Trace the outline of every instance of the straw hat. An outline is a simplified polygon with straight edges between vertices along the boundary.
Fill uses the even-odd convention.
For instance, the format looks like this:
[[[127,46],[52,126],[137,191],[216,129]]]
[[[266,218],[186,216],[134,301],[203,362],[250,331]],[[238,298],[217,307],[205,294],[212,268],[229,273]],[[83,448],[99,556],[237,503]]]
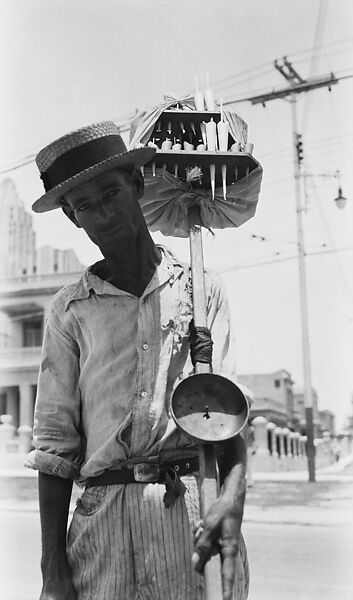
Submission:
[[[46,193],[35,202],[32,207],[33,211],[39,213],[48,211],[61,207],[60,199],[64,193],[98,175],[115,167],[141,167],[153,157],[155,149],[148,147],[143,147],[128,151],[115,123],[110,121],[106,121],[88,126],[72,132],[56,140],[41,150],[37,156],[36,161]]]

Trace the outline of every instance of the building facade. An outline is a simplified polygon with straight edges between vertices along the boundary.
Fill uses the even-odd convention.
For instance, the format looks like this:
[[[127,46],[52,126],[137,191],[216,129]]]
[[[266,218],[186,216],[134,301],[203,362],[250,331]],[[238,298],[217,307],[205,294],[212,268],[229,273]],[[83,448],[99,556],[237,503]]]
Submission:
[[[319,410],[319,415],[320,425],[323,433],[324,432],[328,432],[332,436],[336,435],[336,430],[335,417],[334,413],[328,410]]]
[[[306,416],[305,407],[304,388],[295,385],[293,392],[295,409],[299,417],[298,423],[299,427],[299,431],[303,434],[307,433],[306,432]],[[318,395],[316,390],[312,387],[312,403],[313,415],[314,437],[321,437],[322,433],[324,429],[321,422],[318,407]]]
[[[43,275],[47,275],[57,273],[75,273],[81,271],[83,267],[72,249],[60,250],[47,245],[39,248],[36,252],[36,274]]]
[[[0,414],[11,414],[14,427],[33,424],[33,412],[36,393],[36,387],[40,361],[45,315],[54,294],[64,285],[78,280],[80,273],[56,273],[47,275],[35,275],[4,280],[0,284],[0,302],[1,324],[2,331],[0,353]]]
[[[7,178],[0,183],[0,278],[15,277],[20,277],[28,274],[32,274],[35,268],[36,254],[35,234],[33,230],[32,221],[32,216],[25,211],[24,204],[18,194],[14,183],[11,179]]]
[[[239,375],[237,380],[246,386],[253,392],[255,399],[255,403],[251,410],[251,416],[254,418],[258,416],[264,417],[267,421],[274,424],[278,427],[287,428],[305,435],[306,421],[304,397],[304,392],[302,388],[295,386],[290,373],[285,368],[271,373]],[[335,415],[329,410],[318,410],[318,396],[316,391],[313,387],[312,392],[313,407],[314,437],[320,438],[326,430],[334,436],[335,431]]]
[[[5,179],[0,185],[0,371],[0,414],[10,414],[15,427],[33,424],[33,413],[44,326],[45,315],[53,295],[63,286],[73,281],[77,281],[84,267],[80,262],[72,249],[60,250],[47,246],[37,249],[35,243],[35,235],[32,225],[32,216],[25,211],[24,204],[18,195],[14,183],[9,179]]]
[[[295,409],[293,398],[293,381],[290,373],[285,368],[271,373],[239,375],[237,380],[246,386],[251,390],[255,397],[255,403],[251,410],[252,417],[263,416],[269,421],[274,423],[280,427],[291,427],[295,428],[299,417]]]

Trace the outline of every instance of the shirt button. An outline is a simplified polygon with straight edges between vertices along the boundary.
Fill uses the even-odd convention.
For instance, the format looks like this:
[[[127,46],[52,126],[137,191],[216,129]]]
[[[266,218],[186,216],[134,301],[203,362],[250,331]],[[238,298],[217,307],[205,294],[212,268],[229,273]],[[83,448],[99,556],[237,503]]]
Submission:
[[[147,392],[145,391],[144,390],[141,394],[142,397],[146,397],[147,396]]]
[[[143,347],[143,350],[148,350],[149,347],[147,343],[144,343],[142,347]]]

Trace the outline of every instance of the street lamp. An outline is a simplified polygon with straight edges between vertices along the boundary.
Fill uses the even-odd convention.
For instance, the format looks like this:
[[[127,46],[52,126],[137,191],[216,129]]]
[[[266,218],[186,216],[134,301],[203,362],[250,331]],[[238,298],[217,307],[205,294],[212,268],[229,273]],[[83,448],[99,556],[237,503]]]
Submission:
[[[333,200],[336,202],[336,206],[340,209],[342,209],[346,206],[347,198],[343,196],[342,189],[341,178],[341,174],[339,170],[337,170],[335,175],[334,175],[338,180],[338,196]]]
[[[342,195],[342,189],[340,186],[338,189],[338,196],[333,200],[336,202],[336,206],[341,209],[345,207],[347,200],[347,198]]]
[[[336,204],[337,208],[341,209],[345,208],[347,202],[347,198],[343,195],[341,179],[341,173],[338,169],[335,173],[329,174],[304,174],[300,175],[305,179],[310,178],[336,178],[338,181],[338,196],[333,200]]]

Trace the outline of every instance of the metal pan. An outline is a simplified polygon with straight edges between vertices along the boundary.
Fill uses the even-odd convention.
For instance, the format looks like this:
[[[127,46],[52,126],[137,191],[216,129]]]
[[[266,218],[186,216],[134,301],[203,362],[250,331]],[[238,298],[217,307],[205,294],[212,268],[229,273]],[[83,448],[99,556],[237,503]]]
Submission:
[[[246,398],[238,386],[225,377],[211,373],[200,373],[192,375],[181,382],[174,391],[171,400],[171,412],[174,420],[179,428],[194,439],[207,443],[213,443],[229,439],[241,432],[247,422],[249,414],[249,406]]]

